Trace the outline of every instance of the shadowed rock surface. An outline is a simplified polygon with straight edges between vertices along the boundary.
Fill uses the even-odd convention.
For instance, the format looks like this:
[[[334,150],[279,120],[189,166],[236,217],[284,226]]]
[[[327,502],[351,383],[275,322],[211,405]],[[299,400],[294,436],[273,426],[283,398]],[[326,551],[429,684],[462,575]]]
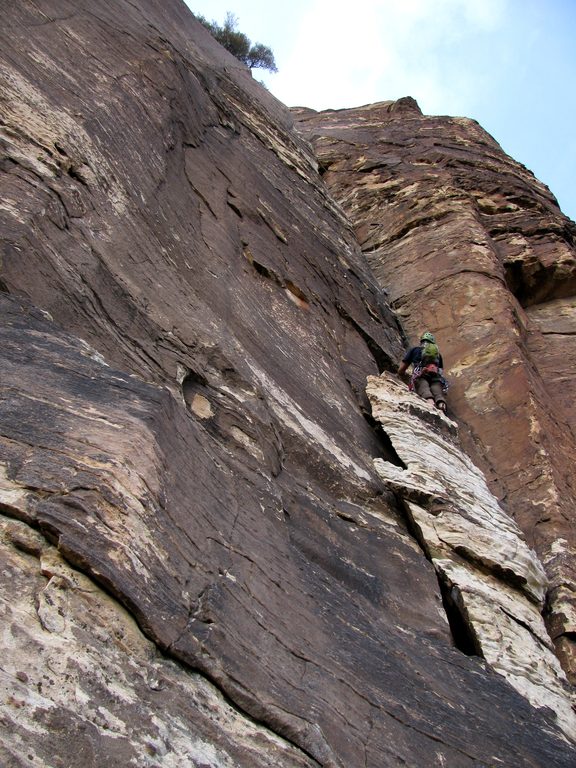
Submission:
[[[404,463],[371,415],[365,377],[393,367],[403,350],[399,326],[365,261],[347,221],[325,190],[309,147],[292,129],[290,114],[208,36],[180,2],[24,2],[11,6],[2,27],[2,292],[0,296],[0,406],[3,646],[0,755],[7,766],[115,766],[384,766],[573,765],[576,752],[555,712],[530,703],[483,659],[462,651],[450,628],[434,566],[413,534],[403,501],[382,481],[373,459],[400,468]]]
[[[414,342],[425,327],[436,333],[452,383],[448,401],[453,414],[468,428],[462,435],[469,452],[486,472],[492,487],[543,559],[549,579],[548,624],[567,672],[576,681],[576,536],[574,510],[576,503],[574,408],[574,376],[570,366],[575,348],[576,224],[563,216],[549,190],[525,168],[506,155],[492,138],[472,119],[424,116],[412,98],[351,109],[318,113],[296,109],[300,130],[312,140],[327,186],[352,221],[363,252]]]

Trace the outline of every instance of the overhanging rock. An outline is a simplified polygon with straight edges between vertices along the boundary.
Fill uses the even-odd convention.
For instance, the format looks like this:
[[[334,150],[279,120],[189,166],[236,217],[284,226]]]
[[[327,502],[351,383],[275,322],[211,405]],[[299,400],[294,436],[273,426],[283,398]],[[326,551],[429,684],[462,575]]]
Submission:
[[[572,705],[572,697],[541,616],[547,585],[544,570],[535,552],[528,547],[519,528],[500,506],[489,490],[484,476],[459,447],[456,424],[410,391],[393,376],[384,373],[381,377],[369,376],[367,390],[374,416],[388,435],[406,470],[381,459],[374,459],[375,467],[385,484],[396,492],[403,501],[414,531],[427,555],[434,565],[449,602],[457,609],[470,634],[475,651],[535,706],[552,708],[560,726],[569,737],[576,738],[576,719]]]

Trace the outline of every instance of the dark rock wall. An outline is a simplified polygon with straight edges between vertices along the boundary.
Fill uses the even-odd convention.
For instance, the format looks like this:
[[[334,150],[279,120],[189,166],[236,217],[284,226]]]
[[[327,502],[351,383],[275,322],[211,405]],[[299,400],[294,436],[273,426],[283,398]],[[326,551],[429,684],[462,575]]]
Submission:
[[[246,748],[232,747],[236,726],[211,727],[205,712],[186,711],[185,730],[229,750],[227,761],[166,739],[160,753],[141,734],[142,710],[122,709],[112,683],[87,689],[91,674],[105,678],[101,645],[76,690],[77,701],[59,701],[48,689],[42,664],[23,672],[34,643],[39,650],[66,631],[58,615],[77,627],[77,612],[41,612],[37,635],[19,656],[19,615],[5,611],[10,627],[4,641],[16,660],[6,679],[19,692],[2,698],[2,755],[8,765],[39,764],[125,765],[130,757],[146,765],[270,765],[375,766],[572,765],[574,754],[547,712],[536,710],[479,659],[461,654],[452,640],[434,570],[409,532],[393,494],[384,490],[371,462],[375,456],[398,461],[372,422],[364,389],[367,375],[392,367],[403,349],[398,323],[365,262],[347,221],[324,189],[309,147],[291,128],[291,115],[206,35],[181,2],[24,1],[5,9],[2,28],[1,302],[1,511],[32,531],[3,538],[16,573],[16,549],[35,559],[53,545],[68,564],[126,607],[162,657],[207,677],[244,719],[286,739],[285,751],[262,736]],[[99,609],[72,632],[65,656],[49,668],[55,688],[69,680],[78,638],[100,640]],[[155,728],[183,707],[171,684],[148,707]],[[37,609],[54,599],[53,571],[31,564]],[[49,744],[33,725],[55,706],[66,713]],[[68,571],[56,587],[65,598],[75,578]],[[81,756],[66,722],[83,734]],[[126,646],[126,669],[139,654]]]

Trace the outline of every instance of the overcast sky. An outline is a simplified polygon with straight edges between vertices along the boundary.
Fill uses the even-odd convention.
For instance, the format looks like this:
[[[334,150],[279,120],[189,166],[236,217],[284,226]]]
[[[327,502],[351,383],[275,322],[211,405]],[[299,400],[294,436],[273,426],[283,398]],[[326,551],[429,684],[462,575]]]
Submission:
[[[416,98],[424,114],[462,116],[476,119],[514,159],[522,163],[551,189],[565,214],[576,219],[576,0],[356,0],[342,5],[331,0],[294,0],[276,3],[271,0],[186,0],[191,10],[221,24],[229,10],[239,18],[238,28],[254,42],[260,42],[272,48],[279,71],[276,75],[254,70],[254,77],[264,81],[272,93],[288,106],[305,106],[317,109],[350,107],[407,96]]]

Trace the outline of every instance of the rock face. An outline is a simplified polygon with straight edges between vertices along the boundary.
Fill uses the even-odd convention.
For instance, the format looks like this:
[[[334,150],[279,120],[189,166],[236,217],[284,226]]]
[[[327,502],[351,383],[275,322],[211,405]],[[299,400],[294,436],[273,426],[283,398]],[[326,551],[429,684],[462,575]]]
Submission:
[[[419,503],[386,479],[404,466],[400,446],[375,421],[365,389],[367,376],[392,369],[402,352],[401,331],[340,209],[325,190],[309,147],[292,128],[290,113],[253,81],[248,71],[220,49],[180,2],[22,1],[6,10],[2,28],[2,100],[0,362],[2,673],[0,756],[6,766],[172,766],[196,768],[287,766],[573,766],[576,755],[571,730],[569,693],[555,671],[544,636],[537,687],[548,689],[539,699],[516,671],[495,675],[487,645],[464,649],[438,580],[440,543],[424,552],[422,535],[413,529]],[[542,595],[542,571],[527,547],[518,542],[518,557],[496,572],[499,592],[537,604]],[[505,606],[537,636],[539,610]]]
[[[375,459],[375,465],[384,482],[404,500],[410,520],[420,542],[435,567],[444,590],[445,603],[468,634],[462,639],[515,687],[537,706],[553,708],[566,732],[573,740],[576,735],[576,717],[570,702],[572,696],[548,635],[541,614],[546,595],[547,579],[536,553],[528,548],[519,529],[497,503],[481,473],[459,447],[456,425],[388,374],[385,378],[369,377],[368,390],[374,416],[382,425],[405,468],[399,468],[381,459]]]
[[[386,289],[414,344],[424,327],[436,333],[452,383],[449,399],[453,415],[468,429],[461,434],[468,451],[486,472],[491,486],[542,558],[549,578],[548,625],[567,673],[576,682],[576,573],[575,486],[574,376],[570,364],[575,347],[576,225],[561,214],[552,195],[531,173],[503,153],[498,144],[474,122],[468,119],[423,116],[412,98],[354,109],[319,113],[297,109],[300,130],[313,141],[325,182],[353,223],[360,244],[381,286]]]
[[[0,522],[0,547],[2,551],[3,676],[2,695],[3,711],[1,757],[3,766],[32,765],[83,767],[88,765],[189,766],[234,766],[238,765],[308,767],[316,764],[299,750],[239,713],[207,679],[161,656],[153,643],[145,638],[127,612],[83,574],[68,565],[42,535],[24,523],[3,518]]]

